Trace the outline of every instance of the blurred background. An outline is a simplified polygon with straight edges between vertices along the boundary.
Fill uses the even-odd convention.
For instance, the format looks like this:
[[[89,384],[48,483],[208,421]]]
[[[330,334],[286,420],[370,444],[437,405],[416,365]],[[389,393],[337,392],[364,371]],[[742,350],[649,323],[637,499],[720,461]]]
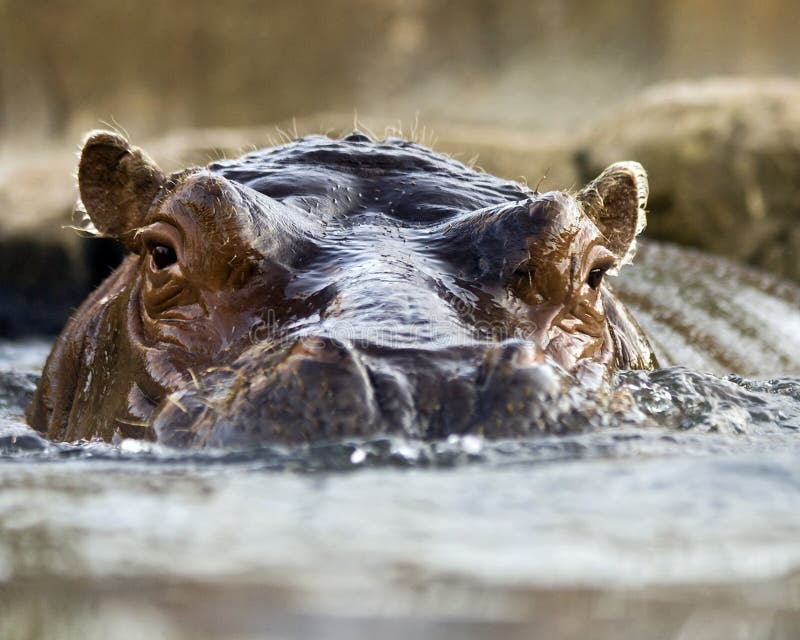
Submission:
[[[377,136],[400,131],[495,174],[542,184],[543,189],[579,187],[612,161],[636,158],[650,171],[651,189],[648,235],[719,253],[799,281],[800,219],[800,49],[800,5],[792,0],[648,0],[455,0],[133,1],[0,0],[0,257],[0,336],[24,329],[58,330],[64,312],[107,273],[115,258],[114,247],[90,246],[66,230],[75,200],[75,154],[86,131],[100,127],[118,128],[169,170],[309,132],[340,133],[356,125]],[[14,320],[22,305],[27,308],[25,326]],[[48,277],[55,269],[64,276],[57,284]]]
[[[187,127],[254,126],[335,111],[409,122],[418,114],[421,120],[534,131],[585,125],[656,82],[723,74],[792,75],[800,72],[800,38],[796,38],[800,7],[791,0],[648,0],[368,0],[232,1],[191,0],[122,2],[87,0],[83,2],[4,0],[0,32],[0,129],[5,147],[66,141],[74,147],[85,130],[115,122],[137,139]]]

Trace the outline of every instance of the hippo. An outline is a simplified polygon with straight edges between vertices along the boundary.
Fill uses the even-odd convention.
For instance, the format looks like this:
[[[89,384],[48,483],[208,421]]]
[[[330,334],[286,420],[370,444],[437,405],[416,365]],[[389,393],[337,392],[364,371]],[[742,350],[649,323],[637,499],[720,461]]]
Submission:
[[[546,408],[573,387],[602,391],[618,369],[655,369],[657,362],[646,336],[609,286],[608,279],[633,258],[645,218],[648,185],[645,171],[637,162],[615,162],[578,192],[543,192],[475,170],[420,144],[394,137],[377,140],[357,131],[338,139],[315,135],[167,175],[141,150],[116,133],[98,130],[85,138],[78,169],[80,199],[93,233],[119,242],[128,252],[123,261],[74,313],[55,342],[27,415],[29,425],[54,440],[141,438],[181,447],[290,445],[383,433],[430,439],[470,433],[509,438],[559,428],[545,421]]]

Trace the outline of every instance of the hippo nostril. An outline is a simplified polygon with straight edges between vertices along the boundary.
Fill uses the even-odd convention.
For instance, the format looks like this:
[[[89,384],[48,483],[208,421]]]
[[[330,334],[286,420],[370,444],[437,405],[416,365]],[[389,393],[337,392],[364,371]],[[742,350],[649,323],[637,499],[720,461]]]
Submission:
[[[508,341],[499,345],[499,362],[506,362],[518,367],[527,367],[542,364],[544,361],[544,352],[539,345],[534,342],[518,340],[520,341]]]
[[[296,341],[287,354],[287,360],[293,357],[309,358],[314,360],[331,362],[338,361],[343,361],[351,358],[351,350],[342,342],[331,338],[316,336],[304,336]]]
[[[325,348],[325,343],[321,338],[314,336],[305,336],[297,341],[290,352],[290,355],[304,355],[313,356],[324,352]]]
[[[513,351],[512,362],[518,366],[523,367],[527,367],[542,364],[544,361],[544,352],[538,345],[529,342],[521,345]]]
[[[545,363],[545,354],[541,347],[534,342],[523,340],[508,340],[491,347],[484,354],[477,381],[481,387],[493,379],[510,379],[514,377],[515,373],[521,370],[534,368]]]

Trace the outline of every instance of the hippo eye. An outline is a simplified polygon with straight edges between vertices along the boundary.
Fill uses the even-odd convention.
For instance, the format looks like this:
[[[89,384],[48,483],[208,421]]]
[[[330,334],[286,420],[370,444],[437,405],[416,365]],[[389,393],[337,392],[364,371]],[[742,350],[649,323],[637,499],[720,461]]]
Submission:
[[[156,269],[161,270],[173,264],[178,260],[174,249],[168,245],[162,244],[153,244],[150,249],[150,254]]]
[[[607,267],[599,267],[591,270],[588,275],[587,279],[587,283],[591,289],[596,290],[600,285],[607,270]]]

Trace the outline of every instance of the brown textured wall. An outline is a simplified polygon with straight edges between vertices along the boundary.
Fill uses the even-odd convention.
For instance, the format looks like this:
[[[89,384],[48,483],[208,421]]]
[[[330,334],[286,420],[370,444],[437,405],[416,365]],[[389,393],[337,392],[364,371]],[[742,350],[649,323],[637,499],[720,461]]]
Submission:
[[[577,125],[655,82],[681,77],[726,73],[800,73],[800,38],[794,37],[800,11],[793,0],[744,1],[641,0],[504,0],[273,0],[212,0],[133,1],[0,0],[0,133],[5,143],[73,139],[83,130],[113,119],[136,136],[151,135],[177,127],[254,125],[322,111],[352,111],[409,121],[418,111],[422,118],[532,129]]]

